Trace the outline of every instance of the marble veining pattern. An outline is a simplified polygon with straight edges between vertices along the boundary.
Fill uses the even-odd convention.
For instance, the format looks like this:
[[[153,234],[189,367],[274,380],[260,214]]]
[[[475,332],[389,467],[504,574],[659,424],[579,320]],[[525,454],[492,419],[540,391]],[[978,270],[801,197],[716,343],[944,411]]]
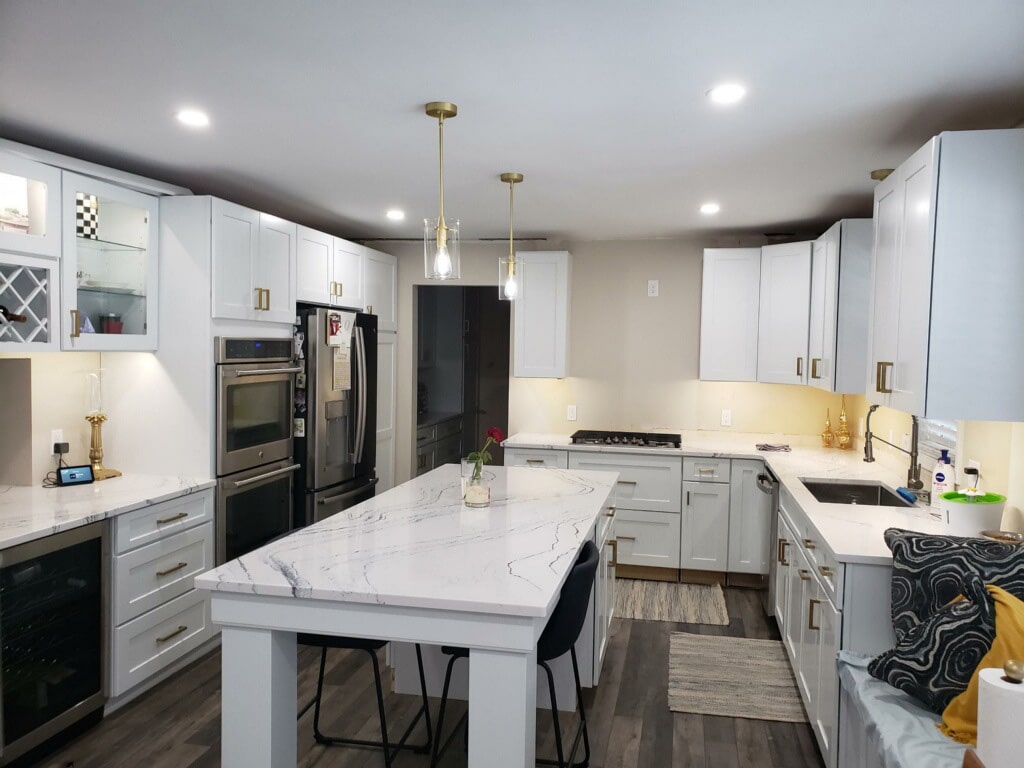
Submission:
[[[52,488],[0,485],[0,549],[3,549],[213,487],[215,481],[180,477],[130,474],[86,485]]]
[[[446,465],[197,577],[196,587],[218,591],[501,614],[544,617],[550,610],[577,551],[593,527],[618,478],[615,472],[489,467],[484,470],[491,479],[491,505],[479,510],[462,505],[459,466]]]
[[[817,437],[770,434],[756,434],[701,431],[683,431],[681,449],[653,449],[605,446],[573,446],[568,436],[530,433],[519,433],[508,438],[503,445],[507,448],[534,448],[611,453],[651,454],[740,459],[762,459],[807,516],[820,538],[841,562],[890,565],[891,556],[882,535],[887,527],[898,527],[932,533],[945,533],[944,525],[929,517],[927,508],[921,506],[904,508],[878,506],[823,503],[816,500],[801,482],[801,478],[843,480],[851,479],[880,481],[893,489],[906,484],[907,463],[902,455],[898,458],[879,450],[874,463],[864,463],[862,450],[858,448],[845,451],[821,448]],[[757,443],[786,443],[791,445],[791,452],[762,452],[755,449]]]

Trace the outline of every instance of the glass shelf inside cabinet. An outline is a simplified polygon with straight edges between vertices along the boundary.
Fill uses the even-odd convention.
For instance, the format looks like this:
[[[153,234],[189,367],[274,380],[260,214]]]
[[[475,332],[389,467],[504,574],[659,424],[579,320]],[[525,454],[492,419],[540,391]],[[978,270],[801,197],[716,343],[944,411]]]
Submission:
[[[143,253],[147,250],[145,246],[139,246],[123,243],[84,237],[80,236],[76,236],[76,242],[79,248],[94,251],[108,252]]]
[[[0,262],[0,305],[8,311],[0,316],[0,342],[31,343],[47,343],[50,339],[49,293],[52,289],[49,269]],[[7,315],[17,319],[8,321]]]

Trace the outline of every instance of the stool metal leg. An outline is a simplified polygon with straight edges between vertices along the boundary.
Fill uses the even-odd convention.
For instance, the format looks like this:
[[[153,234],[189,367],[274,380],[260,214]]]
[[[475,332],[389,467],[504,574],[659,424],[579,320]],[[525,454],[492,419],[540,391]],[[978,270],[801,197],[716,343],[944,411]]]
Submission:
[[[439,758],[447,744],[447,741],[442,748],[441,742],[443,731],[443,724],[448,698],[449,690],[454,663],[459,657],[454,655],[451,656],[447,665],[436,729],[430,766],[436,768]]]

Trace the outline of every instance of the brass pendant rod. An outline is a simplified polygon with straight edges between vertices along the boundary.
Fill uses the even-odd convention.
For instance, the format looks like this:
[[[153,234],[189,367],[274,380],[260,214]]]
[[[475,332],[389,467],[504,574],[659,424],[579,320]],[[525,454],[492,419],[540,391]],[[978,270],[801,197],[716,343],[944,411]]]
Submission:
[[[441,245],[441,233],[445,228],[443,208],[444,197],[443,184],[443,132],[444,114],[438,115],[439,127],[439,204],[438,235],[439,245]]]
[[[513,208],[514,186],[515,182],[510,180],[509,182],[510,192],[510,203],[509,207],[510,213],[509,222],[509,257],[510,263],[514,263],[513,234]]]

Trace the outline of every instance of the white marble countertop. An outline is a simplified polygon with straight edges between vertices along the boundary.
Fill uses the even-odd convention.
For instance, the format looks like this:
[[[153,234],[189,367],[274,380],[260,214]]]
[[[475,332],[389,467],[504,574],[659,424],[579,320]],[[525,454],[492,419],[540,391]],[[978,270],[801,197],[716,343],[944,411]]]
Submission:
[[[303,598],[536,617],[548,615],[578,550],[592,528],[617,480],[617,473],[550,469],[486,467],[484,473],[492,478],[490,507],[469,509],[462,504],[460,467],[445,465],[197,577],[196,587],[216,591]]]
[[[799,479],[848,479],[880,481],[893,489],[906,484],[907,460],[901,455],[897,457],[876,449],[876,463],[864,463],[861,449],[842,450],[821,448],[818,437],[756,434],[707,431],[684,431],[681,449],[654,449],[602,446],[572,446],[568,436],[530,433],[518,433],[505,440],[505,448],[531,448],[585,450],[606,452],[763,459],[806,515],[818,534],[841,562],[891,564],[891,556],[882,535],[887,527],[898,527],[934,533],[945,533],[944,525],[928,516],[928,510],[921,506],[904,508],[863,505],[850,505],[818,502]],[[757,443],[790,444],[791,452],[762,452],[755,449]]]
[[[115,516],[215,486],[214,480],[165,476],[129,474],[85,485],[51,488],[36,486],[0,486],[0,550],[63,531]]]

